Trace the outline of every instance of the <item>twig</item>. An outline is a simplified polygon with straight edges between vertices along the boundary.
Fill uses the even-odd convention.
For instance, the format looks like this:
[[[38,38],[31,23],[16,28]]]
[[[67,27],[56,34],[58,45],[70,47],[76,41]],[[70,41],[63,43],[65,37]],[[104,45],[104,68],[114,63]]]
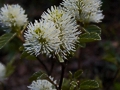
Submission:
[[[64,76],[65,70],[66,63],[65,65],[65,63],[61,63],[62,71],[61,70],[61,75],[59,85],[59,90],[61,90],[62,85]]]
[[[36,57],[37,59],[42,65],[46,71],[48,75],[50,75],[49,71],[45,64],[43,63],[39,57]]]

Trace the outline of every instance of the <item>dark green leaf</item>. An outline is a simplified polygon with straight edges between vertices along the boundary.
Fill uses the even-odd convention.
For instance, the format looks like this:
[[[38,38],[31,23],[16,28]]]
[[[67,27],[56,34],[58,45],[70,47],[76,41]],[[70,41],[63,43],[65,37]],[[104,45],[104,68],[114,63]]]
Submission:
[[[21,59],[25,58],[29,60],[36,60],[36,57],[33,55],[31,55],[25,51],[23,51],[23,53],[21,55]]]
[[[91,33],[87,33],[81,34],[79,41],[82,43],[89,42],[91,42],[101,40],[101,38],[99,34],[92,32]]]
[[[86,46],[86,44],[84,43],[79,43],[79,45],[81,48],[85,48]]]
[[[0,49],[1,49],[13,38],[15,38],[13,37],[17,34],[15,33],[9,33],[2,35],[0,38]]]
[[[81,75],[83,72],[82,70],[79,70],[75,72],[74,77],[76,79],[78,79]]]
[[[88,90],[91,89],[99,88],[99,85],[97,81],[91,80],[87,80],[82,82],[81,81],[80,88],[81,90],[88,89]]]
[[[62,89],[63,90],[69,90],[70,86],[70,80],[64,78],[63,80]]]
[[[90,33],[93,32],[100,34],[101,34],[101,28],[97,27],[99,26],[94,25],[90,25],[86,27],[85,26],[86,31]]]

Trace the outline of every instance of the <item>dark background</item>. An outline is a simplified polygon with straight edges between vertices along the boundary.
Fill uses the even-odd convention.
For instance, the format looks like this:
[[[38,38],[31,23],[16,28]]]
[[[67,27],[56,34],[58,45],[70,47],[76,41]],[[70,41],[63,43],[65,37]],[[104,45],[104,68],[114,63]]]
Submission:
[[[81,78],[83,78],[94,79],[98,81],[100,85],[100,89],[95,89],[98,90],[120,90],[120,40],[120,0],[102,0],[103,4],[102,9],[105,16],[105,17],[102,23],[96,24],[97,25],[102,28],[102,35],[101,33],[102,40],[100,41],[89,43],[86,46],[86,48],[82,48],[76,51],[75,57],[74,57],[69,61],[65,76],[66,77],[68,76],[68,72],[69,70],[73,72],[74,73],[77,69],[82,69],[84,72]],[[9,45],[6,45],[6,47],[0,50],[0,61],[6,65],[10,60],[15,59],[14,66],[15,66],[15,70],[13,74],[4,82],[5,84],[5,90],[28,90],[27,87],[30,83],[29,78],[33,73],[40,70],[44,70],[37,60],[21,59],[20,58],[21,53],[18,48],[22,43],[16,39],[15,39],[11,41]],[[61,0],[0,0],[0,7],[1,7],[5,4],[18,4],[22,6],[26,11],[27,16],[28,14],[29,21],[33,21],[36,19],[40,19],[41,14],[48,8],[49,8],[53,5],[59,5],[59,3],[63,1]],[[54,68],[52,74],[55,78],[55,79],[59,79],[60,70],[60,66],[56,60],[52,60],[41,56],[42,60],[44,61],[48,68],[51,67],[51,63],[55,63]],[[0,33],[0,35],[4,34],[4,32],[1,28]],[[14,41],[18,41],[15,44]]]

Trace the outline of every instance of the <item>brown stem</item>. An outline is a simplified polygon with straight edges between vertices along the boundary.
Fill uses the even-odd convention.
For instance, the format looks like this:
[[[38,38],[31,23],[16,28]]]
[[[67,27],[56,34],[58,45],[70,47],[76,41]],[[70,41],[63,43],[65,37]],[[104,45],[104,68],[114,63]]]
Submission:
[[[66,67],[65,63],[61,63],[62,71],[61,70],[61,75],[59,85],[59,90],[61,90],[62,85],[64,76],[65,70],[65,65]]]

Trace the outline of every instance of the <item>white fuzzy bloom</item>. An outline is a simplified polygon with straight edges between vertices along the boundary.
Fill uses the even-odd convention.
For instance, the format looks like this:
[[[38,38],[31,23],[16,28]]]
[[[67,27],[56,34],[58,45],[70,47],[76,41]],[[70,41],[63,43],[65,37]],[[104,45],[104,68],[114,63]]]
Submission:
[[[31,89],[29,90],[57,90],[53,88],[53,86],[49,81],[45,80],[36,80],[38,81],[33,81],[31,85],[27,87]]]
[[[78,21],[85,22],[93,22],[97,23],[101,22],[101,21],[104,17],[104,15],[103,15],[101,10],[100,9],[102,3],[101,0],[62,0],[64,1],[60,4],[62,5],[66,8],[64,9],[68,11],[71,13],[75,16]]]
[[[0,64],[0,81],[3,81],[5,78],[6,70],[5,66],[1,63]]]
[[[58,49],[60,43],[60,39],[58,38],[60,31],[56,29],[54,23],[52,22],[48,22],[44,20],[40,20],[40,22],[39,22],[36,20],[34,24],[30,23],[29,24],[27,28],[28,30],[25,31],[24,35],[25,39],[25,43],[23,44],[25,49],[28,53],[33,54],[37,56],[40,54],[45,54],[50,57],[51,57],[52,53]]]
[[[60,56],[66,59],[67,59],[66,56],[66,55],[72,51],[75,51],[76,47],[75,49],[75,45],[78,39],[78,37],[80,33],[79,29],[78,31],[78,26],[75,19],[70,13],[66,12],[61,8],[63,7],[60,7],[52,6],[51,9],[48,9],[47,12],[44,12],[41,17],[45,20],[49,21],[54,22],[54,23],[56,27],[56,30],[57,28],[60,32],[59,36],[61,43],[58,50],[57,49],[56,54],[58,53]]]
[[[18,26],[19,27],[24,26],[24,25],[27,21],[27,15],[25,15],[25,12],[22,7],[17,4],[13,5],[7,5],[9,4],[5,5],[3,5],[5,6],[0,9],[0,20],[4,25],[12,27],[10,26]]]

